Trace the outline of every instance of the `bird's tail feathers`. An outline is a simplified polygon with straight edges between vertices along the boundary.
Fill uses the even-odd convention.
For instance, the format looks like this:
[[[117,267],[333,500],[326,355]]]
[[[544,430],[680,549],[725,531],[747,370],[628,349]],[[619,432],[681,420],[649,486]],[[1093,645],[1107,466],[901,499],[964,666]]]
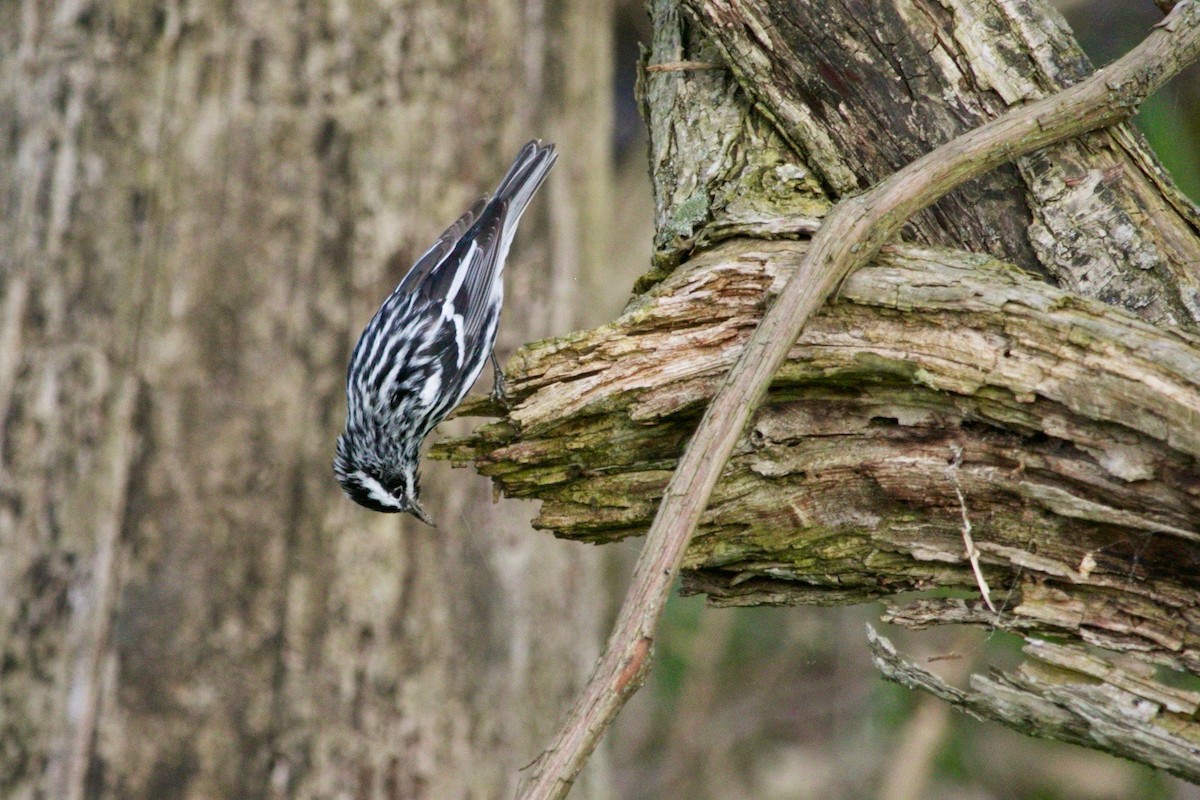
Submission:
[[[534,195],[547,176],[557,157],[553,144],[544,144],[539,140],[534,140],[527,143],[518,154],[508,172],[497,188],[493,197],[507,202],[508,212],[505,228],[509,231],[514,230],[518,221]]]

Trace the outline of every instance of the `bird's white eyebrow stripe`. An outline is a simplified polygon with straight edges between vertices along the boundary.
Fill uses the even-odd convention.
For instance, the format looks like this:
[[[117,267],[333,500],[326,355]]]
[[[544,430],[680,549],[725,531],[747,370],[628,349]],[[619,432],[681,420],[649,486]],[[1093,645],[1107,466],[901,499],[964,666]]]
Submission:
[[[384,488],[376,479],[369,475],[358,470],[355,475],[363,486],[367,489],[368,495],[370,497],[381,505],[394,508],[401,508],[400,503],[389,493]]]

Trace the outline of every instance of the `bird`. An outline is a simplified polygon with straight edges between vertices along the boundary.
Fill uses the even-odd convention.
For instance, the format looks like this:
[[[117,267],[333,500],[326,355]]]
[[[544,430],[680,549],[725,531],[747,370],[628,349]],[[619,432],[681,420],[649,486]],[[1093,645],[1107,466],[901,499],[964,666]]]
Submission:
[[[438,238],[414,264],[365,327],[351,355],[347,370],[347,420],[336,444],[333,471],[346,496],[366,508],[383,513],[409,513],[426,524],[436,525],[419,503],[419,449],[424,439],[465,396],[490,358],[496,377],[493,393],[503,397],[503,375],[493,353],[503,298],[503,270],[519,221],[558,158],[554,146],[534,139],[523,146],[493,194],[483,196]]]

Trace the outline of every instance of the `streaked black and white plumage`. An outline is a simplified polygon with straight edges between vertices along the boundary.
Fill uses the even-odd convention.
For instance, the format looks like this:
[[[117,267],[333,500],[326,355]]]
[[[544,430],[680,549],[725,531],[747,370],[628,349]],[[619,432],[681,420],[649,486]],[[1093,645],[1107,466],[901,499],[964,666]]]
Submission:
[[[351,356],[347,377],[348,419],[338,439],[333,467],[336,476],[348,497],[371,510],[390,513],[408,512],[432,526],[433,522],[419,504],[418,467],[420,445],[429,432],[464,398],[493,352],[503,297],[502,271],[521,216],[556,160],[554,146],[531,140],[519,153],[492,197],[484,197],[454,223],[414,265],[365,328]]]

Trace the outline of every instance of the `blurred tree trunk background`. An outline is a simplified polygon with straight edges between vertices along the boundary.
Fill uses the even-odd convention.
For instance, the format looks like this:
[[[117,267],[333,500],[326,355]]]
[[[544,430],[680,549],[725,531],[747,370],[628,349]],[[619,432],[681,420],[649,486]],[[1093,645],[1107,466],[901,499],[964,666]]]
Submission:
[[[356,335],[411,262],[476,196],[492,188],[520,143],[535,136],[556,141],[565,155],[524,225],[510,269],[501,349],[575,325],[578,286],[594,286],[603,264],[611,203],[609,3],[589,0],[440,2],[25,2],[0,4],[0,588],[0,796],[7,798],[438,798],[507,796],[593,661],[605,606],[595,550],[530,534],[525,507],[493,502],[485,480],[438,465],[425,470],[426,498],[440,528],[366,512],[342,498],[328,467],[342,419],[344,366]],[[606,796],[603,760],[592,766],[575,797]]]

